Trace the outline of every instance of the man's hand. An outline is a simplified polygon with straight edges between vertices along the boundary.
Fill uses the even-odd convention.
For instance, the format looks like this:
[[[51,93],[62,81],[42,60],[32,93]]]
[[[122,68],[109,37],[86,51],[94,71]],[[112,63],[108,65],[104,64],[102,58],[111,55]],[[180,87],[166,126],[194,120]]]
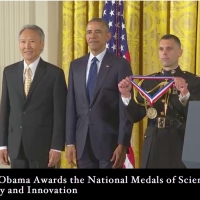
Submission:
[[[48,167],[52,167],[55,166],[60,159],[61,157],[61,152],[56,151],[51,149],[49,152],[49,160]]]
[[[113,164],[112,168],[122,168],[123,165],[126,157],[126,148],[128,148],[122,145],[120,143],[115,150],[112,157],[110,161],[115,163]]]
[[[178,91],[180,91],[181,95],[184,96],[189,92],[187,87],[188,85],[188,84],[185,79],[184,79],[181,77],[175,77],[174,79],[175,85]]]
[[[118,83],[118,87],[122,97],[127,98],[129,98],[131,96],[130,92],[132,88],[132,85],[129,79],[129,77],[127,77]]]
[[[68,162],[72,167],[76,167],[76,158],[77,160],[76,155],[76,149],[74,145],[69,145],[71,146],[66,146],[66,157],[68,161]]]
[[[2,164],[6,165],[10,165],[10,163],[8,157],[8,150],[7,149],[4,149],[0,150],[0,160]]]

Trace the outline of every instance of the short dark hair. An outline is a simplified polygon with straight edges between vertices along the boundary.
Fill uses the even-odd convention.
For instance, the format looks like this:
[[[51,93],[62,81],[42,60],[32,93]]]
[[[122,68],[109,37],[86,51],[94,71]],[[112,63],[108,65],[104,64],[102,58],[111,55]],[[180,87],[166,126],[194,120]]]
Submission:
[[[163,36],[162,36],[160,40],[162,40],[173,39],[181,48],[181,43],[179,38],[176,36],[172,34],[167,34]]]
[[[100,18],[95,18],[91,19],[88,23],[89,24],[91,22],[98,22],[103,24],[106,28],[108,32],[110,32],[108,24],[104,19]]]

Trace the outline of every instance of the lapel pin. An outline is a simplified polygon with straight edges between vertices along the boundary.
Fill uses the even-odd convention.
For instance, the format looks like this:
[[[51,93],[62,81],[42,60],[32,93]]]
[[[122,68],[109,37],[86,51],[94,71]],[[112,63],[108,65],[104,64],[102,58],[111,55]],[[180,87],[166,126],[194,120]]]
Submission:
[[[106,65],[106,67],[109,67],[109,65]]]

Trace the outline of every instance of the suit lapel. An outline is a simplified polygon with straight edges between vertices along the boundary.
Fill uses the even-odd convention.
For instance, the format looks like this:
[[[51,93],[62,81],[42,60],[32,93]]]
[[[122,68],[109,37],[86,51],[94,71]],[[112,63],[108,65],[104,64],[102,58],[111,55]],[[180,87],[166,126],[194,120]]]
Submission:
[[[18,76],[18,80],[19,81],[15,82],[19,84],[19,87],[18,87],[20,91],[20,95],[24,98],[24,94],[25,96],[24,91],[24,85],[23,78],[24,68],[23,61],[22,61],[19,63],[18,72],[17,71],[18,75],[17,78]]]
[[[34,90],[37,85],[38,84],[45,73],[46,69],[45,63],[40,57],[40,60],[36,69],[34,77],[29,91],[26,99],[27,102],[27,100],[31,94]]]
[[[80,87],[80,91],[82,91],[82,95],[83,97],[89,105],[87,94],[86,85],[86,75],[87,65],[89,57],[89,53],[87,56],[83,57],[83,59],[81,61],[78,71],[79,72],[78,75],[78,79],[77,79],[79,82]]]
[[[102,85],[108,73],[112,67],[112,54],[108,52],[107,51],[102,61],[98,75],[98,76],[94,92],[93,99],[91,103],[92,104],[95,100]]]

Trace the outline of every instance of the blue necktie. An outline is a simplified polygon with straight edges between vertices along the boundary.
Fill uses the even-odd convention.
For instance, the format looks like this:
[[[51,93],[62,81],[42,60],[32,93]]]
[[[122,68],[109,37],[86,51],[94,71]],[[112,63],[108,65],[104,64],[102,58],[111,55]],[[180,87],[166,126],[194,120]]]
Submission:
[[[97,63],[96,63],[98,60],[95,56],[92,60],[92,62],[90,68],[88,79],[87,84],[87,89],[89,101],[90,103],[92,100],[93,95],[95,86],[96,85],[97,75]]]

